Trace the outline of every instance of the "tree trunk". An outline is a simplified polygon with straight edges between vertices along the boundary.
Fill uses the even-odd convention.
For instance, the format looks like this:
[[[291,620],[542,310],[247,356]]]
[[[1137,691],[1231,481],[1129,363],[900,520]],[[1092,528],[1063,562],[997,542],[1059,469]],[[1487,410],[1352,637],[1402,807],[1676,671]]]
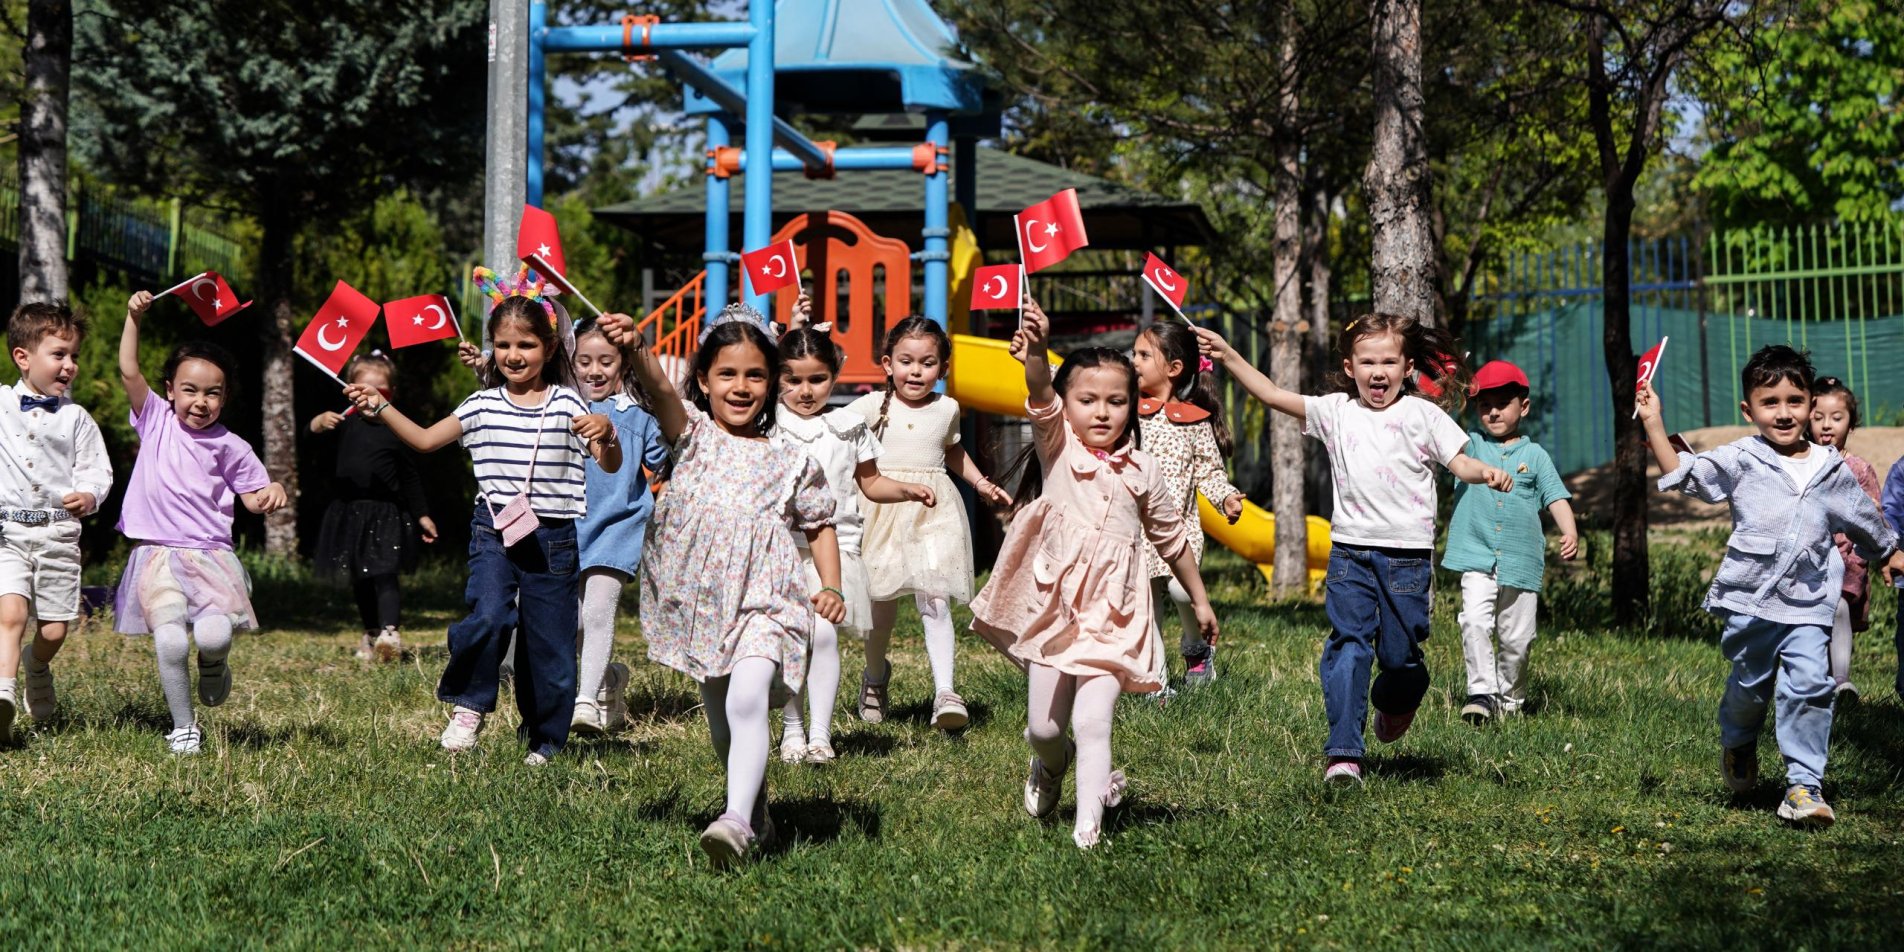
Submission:
[[[1650,569],[1647,539],[1647,506],[1646,451],[1639,422],[1633,418],[1637,357],[1632,348],[1630,324],[1630,271],[1626,251],[1632,228],[1635,180],[1623,176],[1607,185],[1607,208],[1602,242],[1604,306],[1603,348],[1612,394],[1615,449],[1614,466],[1612,579],[1611,584],[1615,625],[1629,625],[1642,622],[1648,614]]]
[[[1430,222],[1430,173],[1422,130],[1424,101],[1421,74],[1422,54],[1420,0],[1372,0],[1373,95],[1375,122],[1372,149],[1363,181],[1372,231],[1372,303],[1374,311],[1412,317],[1432,325],[1436,320],[1435,268],[1437,259]]]
[[[1332,339],[1330,319],[1330,298],[1332,282],[1332,264],[1329,245],[1329,228],[1333,199],[1326,185],[1317,177],[1305,185],[1303,216],[1303,262],[1307,277],[1307,321],[1309,328],[1305,366],[1304,393],[1326,393],[1333,363],[1331,359]],[[1307,511],[1328,518],[1333,516],[1329,464],[1325,454],[1309,451],[1306,462]]]
[[[1278,61],[1281,87],[1279,109],[1283,123],[1275,138],[1275,206],[1273,261],[1275,296],[1271,332],[1270,376],[1280,387],[1300,393],[1307,326],[1302,324],[1299,266],[1301,250],[1301,193],[1300,144],[1292,130],[1298,102],[1295,84],[1296,26],[1292,0],[1283,0],[1279,14],[1280,47]],[[1282,598],[1307,592],[1305,475],[1303,438],[1297,421],[1285,414],[1271,413],[1271,464],[1273,475],[1273,509],[1276,517],[1275,552],[1272,576],[1273,593]]]
[[[291,557],[298,549],[297,515],[299,486],[296,456],[295,374],[293,348],[296,337],[295,319],[291,300],[294,281],[292,249],[293,226],[288,191],[281,183],[264,187],[258,281],[259,296],[264,304],[265,320],[258,322],[263,336],[262,414],[263,460],[269,476],[286,488],[288,505],[266,517],[266,552]]]
[[[70,0],[31,0],[27,5],[27,33],[23,57],[25,79],[18,146],[20,191],[19,270],[21,301],[66,301],[70,293],[66,258],[67,152],[67,123],[72,37],[72,13]]]

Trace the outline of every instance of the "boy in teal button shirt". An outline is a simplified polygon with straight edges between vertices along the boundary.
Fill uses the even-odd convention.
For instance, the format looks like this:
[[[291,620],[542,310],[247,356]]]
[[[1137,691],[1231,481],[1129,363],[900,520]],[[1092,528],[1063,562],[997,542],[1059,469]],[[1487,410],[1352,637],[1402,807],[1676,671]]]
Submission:
[[[1537,598],[1543,582],[1545,546],[1539,510],[1547,507],[1561,532],[1561,557],[1571,560],[1577,552],[1577,531],[1568,492],[1545,449],[1519,434],[1520,422],[1530,409],[1528,377],[1512,363],[1495,359],[1477,370],[1471,389],[1483,430],[1470,433],[1469,456],[1513,475],[1513,490],[1503,493],[1481,485],[1459,484],[1441,567],[1461,573],[1462,607],[1460,616],[1469,695],[1460,715],[1476,725],[1521,708],[1526,699],[1525,666],[1529,647],[1535,636]]]

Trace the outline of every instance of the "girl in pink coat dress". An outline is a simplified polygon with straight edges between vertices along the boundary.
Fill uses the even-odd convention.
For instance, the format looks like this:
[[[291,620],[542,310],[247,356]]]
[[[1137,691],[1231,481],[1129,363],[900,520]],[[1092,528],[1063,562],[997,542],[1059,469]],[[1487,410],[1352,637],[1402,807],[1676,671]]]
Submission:
[[[1041,818],[1056,809],[1063,775],[1076,759],[1078,804],[1073,839],[1081,849],[1098,843],[1103,812],[1120,801],[1126,780],[1111,768],[1110,731],[1115,701],[1123,691],[1145,693],[1161,690],[1158,641],[1151,634],[1152,603],[1146,560],[1153,546],[1190,596],[1200,632],[1213,644],[1219,629],[1205,592],[1182,514],[1155,459],[1139,449],[1137,375],[1127,355],[1103,347],[1085,348],[1070,355],[1054,379],[1046,355],[1049,321],[1035,302],[1025,299],[1023,326],[1013,340],[1013,354],[1024,362],[1037,465],[1026,459],[1016,512],[989,582],[972,604],[974,630],[1027,670],[1029,684],[1027,739],[1033,750],[1024,791],[1026,811]],[[1064,736],[1069,724],[1076,742]]]

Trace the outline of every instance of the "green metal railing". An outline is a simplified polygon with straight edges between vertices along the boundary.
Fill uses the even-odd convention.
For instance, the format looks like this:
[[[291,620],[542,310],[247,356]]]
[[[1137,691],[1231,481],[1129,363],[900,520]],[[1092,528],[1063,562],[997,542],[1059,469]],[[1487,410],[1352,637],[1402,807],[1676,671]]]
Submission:
[[[244,248],[221,231],[217,223],[201,223],[176,200],[165,202],[125,198],[107,189],[73,189],[68,196],[67,229],[67,259],[76,261],[85,256],[106,267],[135,274],[151,284],[165,284],[179,275],[214,269],[240,282],[246,278]],[[0,241],[17,248],[20,228],[20,193],[15,179],[0,179]]]

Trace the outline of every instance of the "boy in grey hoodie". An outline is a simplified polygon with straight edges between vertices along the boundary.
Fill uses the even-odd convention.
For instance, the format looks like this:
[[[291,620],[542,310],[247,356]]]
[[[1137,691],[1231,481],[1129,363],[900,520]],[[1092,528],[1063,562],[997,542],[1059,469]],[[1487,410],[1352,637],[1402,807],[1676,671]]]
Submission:
[[[1871,563],[1880,567],[1887,584],[1904,567],[1895,532],[1846,467],[1836,448],[1811,444],[1806,437],[1814,372],[1807,356],[1784,345],[1770,345],[1756,352],[1742,370],[1743,415],[1760,433],[1698,455],[1676,452],[1665,433],[1658,396],[1648,383],[1636,399],[1649,444],[1664,474],[1658,488],[1680,491],[1707,502],[1730,502],[1734,530],[1703,607],[1726,620],[1720,649],[1733,664],[1719,712],[1724,782],[1736,793],[1750,792],[1758,779],[1757,742],[1769,699],[1777,706],[1775,733],[1789,783],[1777,815],[1801,825],[1827,826],[1836,818],[1821,792],[1833,713],[1833,682],[1829,672],[1828,645],[1843,564],[1834,558],[1833,532],[1843,532]]]

